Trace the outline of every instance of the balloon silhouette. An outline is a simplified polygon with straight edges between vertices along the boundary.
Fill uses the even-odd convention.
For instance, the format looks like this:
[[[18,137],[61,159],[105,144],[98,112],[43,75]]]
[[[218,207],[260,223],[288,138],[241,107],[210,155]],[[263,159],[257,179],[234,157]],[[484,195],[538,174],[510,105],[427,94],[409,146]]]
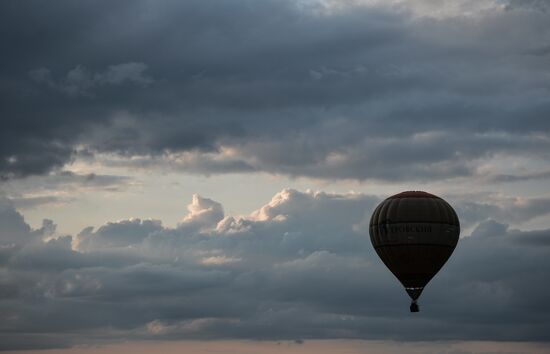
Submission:
[[[371,218],[369,230],[371,241],[376,252],[383,262],[402,284],[412,300],[410,312],[419,312],[417,300],[428,283],[437,273],[451,256],[458,242],[460,231],[459,221],[456,213],[450,205],[443,199],[432,194],[420,191],[407,191],[389,197],[377,206]]]

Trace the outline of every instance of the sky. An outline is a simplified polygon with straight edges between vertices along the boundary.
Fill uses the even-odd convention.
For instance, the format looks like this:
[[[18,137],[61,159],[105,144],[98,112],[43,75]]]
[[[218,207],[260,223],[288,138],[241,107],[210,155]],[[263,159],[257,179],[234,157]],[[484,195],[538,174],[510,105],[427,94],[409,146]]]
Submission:
[[[39,1],[0,1],[0,350],[20,353],[203,352],[250,353],[541,353],[550,351],[550,120],[550,2],[543,0],[333,0]],[[462,236],[451,258],[420,298],[421,313],[410,315],[408,296],[375,254],[367,232],[371,213],[383,199],[404,190],[424,190],[445,198],[459,214]]]

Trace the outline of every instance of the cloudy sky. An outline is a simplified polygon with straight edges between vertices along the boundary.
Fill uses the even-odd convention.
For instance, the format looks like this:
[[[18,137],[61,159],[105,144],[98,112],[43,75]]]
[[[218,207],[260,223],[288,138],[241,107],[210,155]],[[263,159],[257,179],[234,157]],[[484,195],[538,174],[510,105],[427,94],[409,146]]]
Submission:
[[[0,1],[0,350],[49,353],[177,352],[276,353],[547,353],[550,349],[550,3],[545,0],[341,0],[31,1]],[[404,190],[425,190],[444,197],[458,212],[463,234],[454,255],[421,297],[422,313],[410,315],[408,296],[374,253],[368,235],[368,221],[375,206],[388,196]]]

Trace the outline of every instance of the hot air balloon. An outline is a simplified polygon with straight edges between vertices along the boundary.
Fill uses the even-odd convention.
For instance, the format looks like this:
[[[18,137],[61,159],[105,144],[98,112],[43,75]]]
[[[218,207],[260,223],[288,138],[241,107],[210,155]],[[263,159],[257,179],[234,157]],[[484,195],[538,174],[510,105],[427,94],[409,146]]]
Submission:
[[[459,239],[460,227],[457,215],[451,206],[443,199],[427,192],[417,191],[407,191],[389,197],[379,204],[371,217],[369,230],[371,241],[376,252],[383,262],[402,284],[412,301],[410,307],[411,312],[419,312],[417,300],[428,283],[438,272],[453,253]]]

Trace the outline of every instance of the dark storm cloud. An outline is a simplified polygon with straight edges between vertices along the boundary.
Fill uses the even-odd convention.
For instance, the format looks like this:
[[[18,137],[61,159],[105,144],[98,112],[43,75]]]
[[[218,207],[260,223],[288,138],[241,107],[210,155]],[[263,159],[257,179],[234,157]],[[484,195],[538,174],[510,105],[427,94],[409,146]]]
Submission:
[[[368,238],[368,219],[379,198],[358,194],[341,195],[283,190],[267,204],[247,217],[224,216],[222,205],[210,199],[195,195],[182,222],[175,228],[162,227],[161,222],[135,219],[108,223],[96,229],[89,227],[74,238],[64,236],[44,242],[40,239],[55,234],[55,225],[47,219],[41,229],[32,230],[6,200],[1,203],[0,214],[1,221],[10,227],[0,234],[0,261],[3,269],[0,279],[0,333],[2,349],[45,348],[130,339],[270,339],[347,338],[413,340],[488,340],[547,341],[550,288],[546,280],[550,251],[550,230],[520,231],[490,218],[477,224],[470,236],[461,239],[455,253],[443,270],[428,286],[421,300],[423,311],[413,319],[408,312],[408,298],[398,282],[375,255]]]
[[[30,71],[29,76],[38,83],[44,84],[50,88],[58,90],[70,96],[92,96],[90,91],[99,86],[108,85],[119,85],[128,82],[145,86],[150,85],[153,81],[151,78],[144,76],[143,71],[148,67],[142,63],[122,63],[124,64],[113,65],[108,68],[108,70],[102,73],[91,73],[84,67],[80,65],[69,71],[63,80],[57,81],[51,76],[50,70],[43,68]]]
[[[537,157],[547,161],[550,101],[547,95],[548,81],[543,79],[550,67],[540,49],[547,48],[548,14],[544,11],[525,11],[512,1],[506,11],[496,8],[473,17],[459,16],[442,21],[427,17],[415,18],[408,12],[380,6],[356,6],[333,9],[302,5],[294,1],[242,1],[210,3],[202,1],[157,1],[79,2],[55,2],[46,6],[34,1],[1,4],[2,55],[0,70],[1,115],[0,172],[4,178],[45,173],[70,161],[76,149],[84,146],[91,151],[169,160],[169,165],[199,174],[259,171],[326,178],[377,179],[399,180],[403,178],[428,180],[474,175],[478,158],[490,158],[496,154]],[[174,165],[168,157],[183,152],[194,154],[193,160]],[[438,139],[417,139],[418,134],[440,134]],[[235,155],[223,154],[226,148],[234,149]]]

